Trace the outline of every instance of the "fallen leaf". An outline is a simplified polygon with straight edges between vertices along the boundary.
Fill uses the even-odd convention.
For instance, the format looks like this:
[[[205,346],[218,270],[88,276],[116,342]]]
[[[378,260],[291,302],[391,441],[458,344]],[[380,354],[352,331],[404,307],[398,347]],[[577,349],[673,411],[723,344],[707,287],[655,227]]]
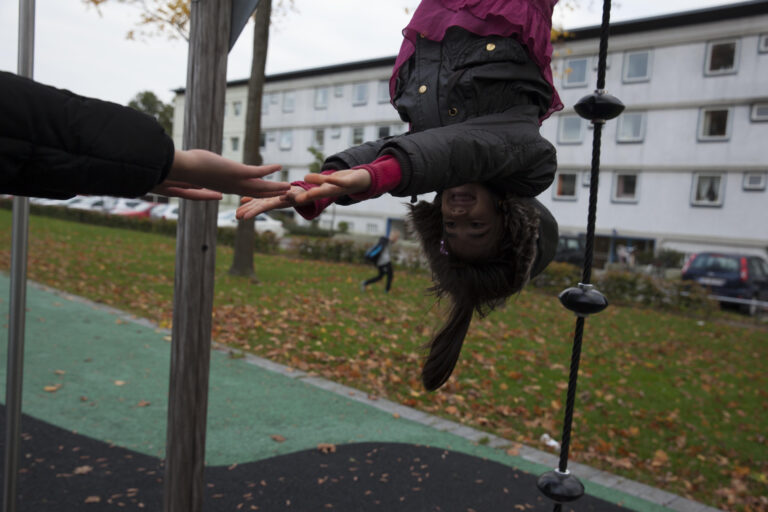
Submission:
[[[66,372],[63,370],[56,370],[53,372],[57,375],[64,375]]]
[[[55,384],[57,385],[52,385],[44,386],[44,391],[51,393],[53,393],[59,390],[62,386],[61,384]]]
[[[145,407],[150,405],[152,403],[150,402],[145,400],[141,400],[137,405],[139,407]]]
[[[286,441],[286,438],[280,435],[275,434],[270,436],[272,440],[276,442],[281,443]]]
[[[654,454],[653,461],[652,459],[651,465],[655,467],[660,467],[665,465],[668,463],[669,459],[668,455],[662,450],[657,450]]]
[[[93,467],[88,465],[83,465],[85,466],[80,466],[76,468],[75,467],[74,474],[81,475],[82,475],[90,473],[93,469]]]
[[[101,502],[101,498],[98,496],[88,496],[84,501],[84,503],[99,503]]]
[[[120,380],[115,380],[114,383],[114,385],[119,386],[124,386],[126,383],[126,381]]]
[[[335,453],[336,451],[336,445],[329,443],[320,443],[317,445],[317,449],[321,452],[325,454],[331,453]]]

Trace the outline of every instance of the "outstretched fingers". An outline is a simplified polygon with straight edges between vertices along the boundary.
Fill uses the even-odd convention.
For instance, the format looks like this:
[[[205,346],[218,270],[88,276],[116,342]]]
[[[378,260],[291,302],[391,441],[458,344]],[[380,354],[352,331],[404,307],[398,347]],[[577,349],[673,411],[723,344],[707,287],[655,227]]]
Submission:
[[[260,198],[243,198],[243,200],[250,199],[249,201],[242,203],[240,207],[236,210],[236,219],[245,220],[256,216],[262,213],[269,211],[273,209],[282,208],[289,206],[288,202],[283,199],[283,195],[278,197]]]

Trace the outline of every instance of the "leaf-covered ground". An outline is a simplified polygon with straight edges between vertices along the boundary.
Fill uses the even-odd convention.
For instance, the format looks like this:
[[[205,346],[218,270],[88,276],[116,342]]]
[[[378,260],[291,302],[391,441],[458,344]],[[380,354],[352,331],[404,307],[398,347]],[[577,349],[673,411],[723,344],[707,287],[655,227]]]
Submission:
[[[448,384],[436,393],[424,393],[418,378],[423,346],[440,323],[440,308],[425,292],[429,282],[427,274],[396,271],[392,293],[384,294],[380,283],[361,293],[358,282],[374,273],[373,267],[260,255],[254,258],[259,282],[231,277],[226,272],[233,256],[229,247],[218,248],[213,336],[216,340],[416,408],[470,425],[518,442],[545,449],[539,440],[543,433],[559,439],[575,318],[561,307],[555,297],[527,291],[513,298],[504,309],[472,324],[458,367]],[[768,329],[755,326],[739,327],[732,323],[671,315],[661,311],[614,307],[587,321],[570,458],[724,509],[745,512],[768,511]],[[28,278],[143,316],[167,327],[171,324],[175,252],[175,240],[166,237],[33,217],[30,224]],[[0,266],[7,271],[10,260],[10,212],[0,211]]]

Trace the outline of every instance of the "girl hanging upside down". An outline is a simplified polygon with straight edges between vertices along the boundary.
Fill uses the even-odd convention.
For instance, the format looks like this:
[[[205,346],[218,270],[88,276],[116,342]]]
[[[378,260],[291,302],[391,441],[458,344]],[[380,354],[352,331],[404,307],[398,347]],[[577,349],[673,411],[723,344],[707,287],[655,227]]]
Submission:
[[[405,197],[436,191],[434,202],[421,201],[410,207],[409,217],[429,262],[434,282],[432,290],[438,298],[449,297],[452,305],[447,322],[432,339],[421,376],[426,389],[435,390],[446,382],[455,366],[474,312],[484,316],[500,305],[546,267],[554,255],[558,237],[557,224],[548,210],[534,197],[550,186],[556,169],[556,149],[539,134],[539,124],[562,105],[553,84],[550,63],[552,49],[550,39],[552,10],[557,0],[422,0],[407,28],[390,82],[391,101],[404,121],[411,123],[409,133],[362,144],[327,158],[321,174],[308,174],[303,182],[294,182],[286,196],[248,200],[238,209],[238,218],[248,218],[275,208],[293,207],[306,219],[316,218],[330,203],[345,205],[388,194]]]

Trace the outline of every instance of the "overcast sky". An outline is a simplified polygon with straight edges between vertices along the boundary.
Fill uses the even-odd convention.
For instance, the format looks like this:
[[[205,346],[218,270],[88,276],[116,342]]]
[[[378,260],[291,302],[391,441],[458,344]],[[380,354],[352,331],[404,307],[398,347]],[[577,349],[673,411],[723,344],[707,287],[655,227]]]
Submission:
[[[140,91],[151,90],[167,103],[171,101],[173,89],[186,86],[187,44],[181,40],[171,41],[157,37],[141,41],[126,40],[125,34],[134,27],[139,15],[137,8],[119,4],[113,0],[102,7],[101,14],[79,0],[36,0],[36,18],[34,78],[39,81],[71,90],[77,93],[125,104]],[[404,8],[417,6],[417,0],[295,0],[296,12],[289,13],[274,24],[271,31],[267,65],[268,74],[395,55],[399,49],[402,29],[410,19]],[[723,0],[616,0],[612,12],[612,21],[621,21],[738,2]],[[18,0],[0,0],[0,70],[16,72],[18,55]],[[602,2],[595,0],[579,0],[580,8],[574,12],[556,8],[555,24],[566,29],[598,25],[600,21]],[[252,29],[248,25],[241,35],[228,60],[228,79],[246,78],[250,71]]]

